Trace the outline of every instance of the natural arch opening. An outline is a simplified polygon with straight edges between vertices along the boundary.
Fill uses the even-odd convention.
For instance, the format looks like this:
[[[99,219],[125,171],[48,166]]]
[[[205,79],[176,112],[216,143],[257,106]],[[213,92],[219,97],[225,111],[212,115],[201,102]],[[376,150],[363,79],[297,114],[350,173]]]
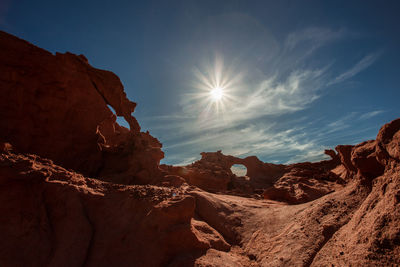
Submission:
[[[111,105],[107,104],[107,107],[112,111],[115,116],[116,114],[116,121],[120,126],[124,126],[124,127],[129,129],[130,128],[129,124],[125,119],[123,116],[117,116],[115,111],[113,107]]]
[[[232,173],[235,174],[235,175],[240,177],[241,176],[246,176],[247,172],[247,167],[242,164],[235,164],[233,165],[232,165],[230,169],[231,169]]]

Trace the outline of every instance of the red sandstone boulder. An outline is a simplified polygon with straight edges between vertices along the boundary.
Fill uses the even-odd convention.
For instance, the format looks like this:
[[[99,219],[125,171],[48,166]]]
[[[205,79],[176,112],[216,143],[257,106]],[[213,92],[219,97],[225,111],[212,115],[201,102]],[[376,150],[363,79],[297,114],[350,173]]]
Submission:
[[[374,140],[370,140],[357,145],[353,147],[351,155],[351,160],[353,165],[357,170],[361,176],[371,179],[383,174],[384,168],[377,160],[375,151],[376,143]]]
[[[344,167],[346,170],[346,178],[352,177],[357,171],[355,167],[351,161],[351,154],[353,147],[354,146],[348,145],[339,145],[335,148],[338,153],[341,163]]]
[[[380,130],[377,136],[376,143],[376,152],[378,161],[384,165],[388,165],[393,163],[390,162],[395,162],[394,165],[400,161],[400,119],[396,119],[389,123],[384,125]]]
[[[299,164],[295,164],[288,166],[288,170],[273,186],[266,189],[263,194],[265,199],[284,201],[290,204],[297,204],[307,202],[321,197],[336,190],[341,189],[342,187],[343,180],[331,171],[321,168],[320,163],[303,163]]]
[[[324,151],[324,155],[325,154],[331,157],[332,159],[333,160],[337,162],[341,161],[340,160],[338,154],[336,154],[336,152],[334,150],[328,149]]]

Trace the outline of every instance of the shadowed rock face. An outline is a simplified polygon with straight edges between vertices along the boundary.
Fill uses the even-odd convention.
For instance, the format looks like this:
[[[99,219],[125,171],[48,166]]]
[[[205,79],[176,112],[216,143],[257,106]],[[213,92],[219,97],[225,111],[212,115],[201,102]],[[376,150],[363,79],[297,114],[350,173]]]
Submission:
[[[182,253],[203,253],[211,247],[224,251],[229,250],[229,245],[224,241],[223,237],[205,222],[198,222],[193,219],[195,210],[195,198],[185,193],[185,188],[175,189],[145,185],[127,186],[112,184],[88,178],[55,165],[49,160],[43,159],[35,155],[15,154],[11,151],[3,150],[0,157],[0,211],[2,215],[0,221],[0,266],[7,266],[164,266]]]
[[[147,133],[141,133],[139,125],[131,114],[137,104],[128,100],[118,77],[113,73],[91,67],[84,56],[77,56],[70,53],[54,55],[27,42],[0,31],[0,86],[1,90],[0,107],[0,141],[11,143],[19,151],[37,154],[52,159],[55,163],[90,176],[100,177],[105,180],[128,184],[135,183],[147,183],[159,176],[158,165],[163,156],[160,142]],[[116,117],[106,105],[112,106],[118,116],[123,116],[130,126],[130,130],[116,124]]]
[[[178,167],[158,164],[162,157],[161,144],[148,133],[143,133],[132,114],[136,104],[127,99],[120,81],[113,73],[92,68],[84,57],[67,53],[54,55],[6,33],[0,32],[0,238],[0,266],[298,266],[397,266],[400,260],[400,118],[383,126],[375,139],[356,145],[336,146],[336,152],[330,149],[324,152],[333,159],[314,163],[309,162],[284,165],[264,163],[254,156],[242,159],[217,152],[201,153],[202,159],[188,166]],[[243,164],[248,170],[246,177],[236,177],[229,168],[234,164]],[[123,116],[130,125],[130,129],[119,126],[107,105],[112,106],[118,116]]]

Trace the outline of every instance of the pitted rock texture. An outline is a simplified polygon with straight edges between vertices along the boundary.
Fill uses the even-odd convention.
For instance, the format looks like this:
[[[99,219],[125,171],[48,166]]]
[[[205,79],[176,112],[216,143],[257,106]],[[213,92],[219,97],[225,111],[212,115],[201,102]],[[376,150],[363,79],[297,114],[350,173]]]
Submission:
[[[32,154],[18,154],[3,150],[0,156],[0,211],[2,215],[0,221],[0,266],[159,266],[164,266],[183,254],[203,254],[209,248],[225,251],[229,250],[230,246],[219,233],[205,222],[194,220],[196,200],[182,188],[175,189],[145,185],[128,186],[108,183],[88,178],[53,164],[51,160],[44,159]]]

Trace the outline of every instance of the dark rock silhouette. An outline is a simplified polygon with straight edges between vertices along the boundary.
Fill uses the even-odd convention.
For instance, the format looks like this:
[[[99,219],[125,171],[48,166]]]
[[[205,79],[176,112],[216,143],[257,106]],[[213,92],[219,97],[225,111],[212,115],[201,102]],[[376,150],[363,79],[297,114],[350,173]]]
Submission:
[[[4,32],[0,32],[0,85],[2,96],[0,100],[0,141],[11,143],[18,151],[32,153],[52,159],[55,163],[93,177],[100,177],[105,180],[128,184],[146,184],[160,176],[158,165],[163,156],[160,142],[149,134],[140,132],[139,124],[131,114],[137,104],[128,100],[118,77],[113,73],[91,67],[85,57],[74,55],[70,53],[53,55],[46,51]],[[130,126],[130,130],[118,125],[115,116],[107,106],[112,106],[118,116],[123,116]]]

